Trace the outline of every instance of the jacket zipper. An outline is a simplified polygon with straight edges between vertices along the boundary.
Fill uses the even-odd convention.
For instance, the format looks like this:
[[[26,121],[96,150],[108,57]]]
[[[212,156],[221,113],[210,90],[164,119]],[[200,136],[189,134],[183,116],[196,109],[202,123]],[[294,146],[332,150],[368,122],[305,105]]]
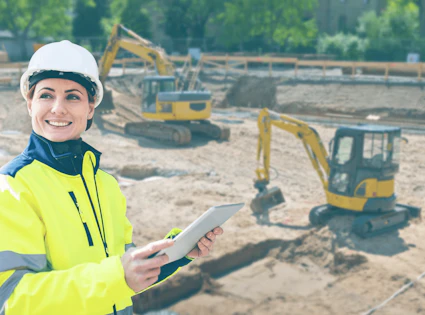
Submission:
[[[87,194],[89,198],[90,203],[92,208],[93,213],[97,224],[100,236],[101,239],[103,244],[106,257],[109,257],[109,252],[105,237],[102,233],[101,230],[99,222],[94,205],[90,194],[85,180],[83,175],[81,173],[81,177]]]
[[[92,237],[86,222],[85,221],[80,209],[76,198],[74,193],[71,191],[69,194],[73,201],[79,214],[80,218],[85,230],[87,237],[89,245],[89,246],[93,246],[93,242]]]
[[[107,258],[109,257],[109,253],[108,246],[106,242],[106,236],[104,228],[103,217],[102,218],[102,225],[104,233],[102,235],[102,232],[93,202],[90,194],[84,177],[81,171],[80,175],[90,202],[92,209],[98,228],[99,233],[104,247],[105,254]],[[113,308],[113,309],[114,315],[118,314],[117,313],[116,306],[114,303]],[[100,207],[100,202],[98,194],[97,195],[97,196],[99,204],[99,210],[101,214],[102,216],[102,213]],[[97,184],[96,186],[96,194],[97,192]],[[96,183],[96,179],[94,178],[95,183]]]

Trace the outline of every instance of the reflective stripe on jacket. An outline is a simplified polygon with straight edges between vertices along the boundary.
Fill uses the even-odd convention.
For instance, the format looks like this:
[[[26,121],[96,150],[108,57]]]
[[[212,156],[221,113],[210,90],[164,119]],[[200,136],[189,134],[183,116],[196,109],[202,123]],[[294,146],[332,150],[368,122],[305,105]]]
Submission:
[[[23,153],[0,169],[0,315],[45,314],[132,314],[132,303],[131,298],[135,293],[126,283],[120,257],[132,245],[132,227],[126,216],[126,201],[120,190],[117,181],[110,175],[99,169],[100,153],[80,140],[79,151],[72,150],[71,145],[63,151],[57,150],[52,143],[32,132],[28,146]],[[171,276],[191,260],[184,258],[162,268],[157,284]],[[166,237],[171,237],[180,231],[175,229]]]

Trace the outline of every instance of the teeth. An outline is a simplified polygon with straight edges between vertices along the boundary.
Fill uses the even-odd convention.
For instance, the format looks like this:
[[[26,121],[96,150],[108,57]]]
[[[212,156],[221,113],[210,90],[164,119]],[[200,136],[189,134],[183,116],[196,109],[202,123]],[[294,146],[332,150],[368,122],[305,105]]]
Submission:
[[[70,124],[70,122],[58,122],[48,121],[49,124],[55,126],[61,127],[66,126]]]

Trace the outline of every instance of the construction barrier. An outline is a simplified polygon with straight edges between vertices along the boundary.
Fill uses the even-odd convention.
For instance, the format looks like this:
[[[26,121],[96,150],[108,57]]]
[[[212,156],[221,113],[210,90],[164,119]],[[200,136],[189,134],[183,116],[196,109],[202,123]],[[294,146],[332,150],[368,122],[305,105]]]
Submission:
[[[295,58],[289,58],[266,56],[234,56],[224,55],[220,56],[208,55],[203,54],[196,64],[196,72],[207,71],[214,69],[224,70],[225,75],[229,72],[249,73],[249,65],[253,63],[262,64],[268,67],[269,76],[273,76],[273,73],[280,72],[273,68],[276,65],[293,65],[293,76],[297,77],[300,68],[305,67],[313,67],[322,69],[322,77],[326,77],[326,70],[330,68],[342,68],[343,74],[353,77],[357,75],[357,69],[361,69],[363,74],[372,74],[384,77],[385,82],[392,75],[415,76],[418,81],[422,81],[423,73],[425,69],[425,63],[385,62],[344,61],[324,60],[302,60]],[[128,64],[142,64],[145,71],[154,70],[154,64],[140,58],[125,58],[115,60],[113,65],[121,65],[124,75]],[[184,56],[169,56],[168,58],[175,63],[183,64],[182,68],[192,68],[193,61],[190,55]],[[20,77],[27,66],[28,62],[20,63],[0,63],[0,69],[18,69],[17,74]],[[2,79],[0,83],[8,80]]]
[[[344,74],[356,75],[356,69],[362,69],[363,74],[368,74],[383,75],[386,81],[391,74],[397,75],[401,74],[411,76],[417,76],[417,80],[421,81],[425,63],[384,62],[341,61],[325,60],[300,60],[296,58],[267,57],[265,56],[251,57],[231,56],[222,56],[202,55],[200,62],[202,70],[209,71],[204,65],[215,68],[224,69],[226,74],[229,70],[233,71],[249,73],[248,63],[262,63],[268,65],[269,76],[273,76],[273,65],[280,64],[291,64],[294,68],[294,77],[298,76],[298,71],[300,67],[317,67],[322,68],[322,76],[326,78],[326,69],[335,67],[342,68]],[[243,65],[243,69],[239,68]]]

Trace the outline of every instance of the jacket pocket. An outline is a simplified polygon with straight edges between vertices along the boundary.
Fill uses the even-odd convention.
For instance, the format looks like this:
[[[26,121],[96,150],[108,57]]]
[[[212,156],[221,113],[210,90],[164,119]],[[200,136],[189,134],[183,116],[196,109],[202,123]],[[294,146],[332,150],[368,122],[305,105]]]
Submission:
[[[85,230],[87,237],[89,245],[89,246],[93,246],[93,242],[92,237],[86,222],[85,223],[84,217],[81,212],[76,198],[74,193],[71,191],[69,194],[74,203],[75,206],[77,210],[81,221]]]

